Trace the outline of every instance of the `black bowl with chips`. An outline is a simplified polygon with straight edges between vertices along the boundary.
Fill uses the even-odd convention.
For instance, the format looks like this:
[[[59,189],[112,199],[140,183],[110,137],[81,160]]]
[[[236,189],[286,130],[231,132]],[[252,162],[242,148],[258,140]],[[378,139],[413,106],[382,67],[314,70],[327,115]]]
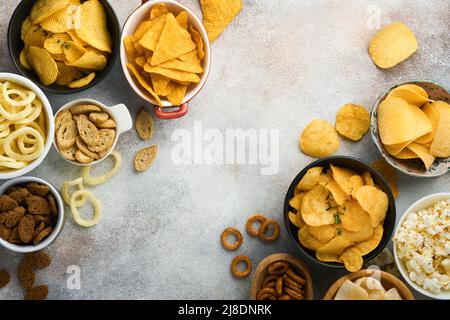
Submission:
[[[93,87],[105,78],[114,65],[118,57],[120,45],[120,33],[121,31],[118,19],[109,1],[105,0],[99,0],[105,9],[107,17],[107,27],[111,37],[112,43],[112,52],[108,55],[106,67],[101,71],[96,71],[96,76],[89,84],[80,88],[71,88],[64,86],[53,84],[49,86],[44,86],[41,82],[36,74],[33,70],[28,70],[21,65],[20,58],[20,53],[24,47],[24,43],[21,38],[21,30],[23,21],[28,17],[36,0],[22,0],[16,8],[9,23],[7,40],[10,54],[14,65],[21,74],[31,80],[43,90],[48,92],[60,94],[66,94],[77,93]]]
[[[376,257],[387,245],[391,238],[395,227],[396,217],[396,209],[394,197],[389,185],[380,173],[373,167],[362,160],[353,157],[343,156],[333,156],[317,160],[306,167],[294,178],[289,188],[285,199],[284,208],[284,219],[286,227],[292,241],[301,255],[318,264],[327,267],[337,269],[344,269],[344,263],[328,262],[324,262],[317,259],[314,251],[306,248],[300,244],[298,236],[299,229],[289,220],[289,212],[292,211],[289,202],[294,196],[294,191],[296,187],[308,170],[314,167],[323,167],[325,173],[331,164],[340,167],[351,169],[360,174],[365,171],[370,173],[375,184],[379,186],[382,191],[386,193],[389,202],[385,220],[383,224],[383,235],[381,240],[377,247],[365,256],[363,256],[364,264]]]

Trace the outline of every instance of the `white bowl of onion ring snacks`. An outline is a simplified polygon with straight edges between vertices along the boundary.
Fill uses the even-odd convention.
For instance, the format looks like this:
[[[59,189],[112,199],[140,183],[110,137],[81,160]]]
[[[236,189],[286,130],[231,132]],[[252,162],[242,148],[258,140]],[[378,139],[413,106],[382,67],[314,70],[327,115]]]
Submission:
[[[54,133],[53,112],[50,103],[47,98],[38,86],[28,79],[19,75],[8,73],[0,73],[0,180],[11,179],[25,174],[36,168],[44,159],[48,153],[53,141]]]

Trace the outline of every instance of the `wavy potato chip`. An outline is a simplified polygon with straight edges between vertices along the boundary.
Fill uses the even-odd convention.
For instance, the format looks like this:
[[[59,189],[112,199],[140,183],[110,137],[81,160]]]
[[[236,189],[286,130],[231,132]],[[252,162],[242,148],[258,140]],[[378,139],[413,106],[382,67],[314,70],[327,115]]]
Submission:
[[[69,85],[69,84],[77,79],[81,78],[84,75],[81,71],[74,67],[68,66],[63,63],[59,62],[57,62],[58,70],[58,76],[56,80],[56,84],[61,85]]]
[[[78,37],[93,47],[101,51],[112,53],[112,43],[110,35],[107,28],[107,19],[106,12],[102,4],[96,0],[90,0],[83,2],[80,6],[80,28],[75,29]]]
[[[107,60],[104,55],[98,53],[94,51],[88,51],[85,53],[76,60],[70,63],[67,65],[72,66],[89,70],[101,71],[105,68],[107,61]]]
[[[38,76],[41,82],[46,86],[53,84],[56,80],[58,75],[58,68],[55,61],[48,52],[44,49],[34,46],[30,46],[28,50],[28,60],[31,66]]]
[[[421,87],[417,85],[411,84],[404,84],[406,85],[401,85],[391,90],[387,97],[388,98],[392,97],[396,97],[401,98],[410,104],[420,107],[424,104],[431,101],[426,90]]]
[[[23,48],[19,56],[19,60],[21,64],[25,69],[30,70],[32,69],[28,61],[27,55],[26,48]]]
[[[362,208],[369,214],[371,226],[375,228],[385,219],[389,203],[387,195],[382,191],[374,187],[368,186],[364,186],[359,188],[356,192],[356,199]]]
[[[439,120],[434,139],[431,145],[430,151],[433,156],[446,158],[450,156],[450,107],[446,108],[443,104],[442,107],[438,107],[439,115]],[[438,105],[432,104],[436,107]]]
[[[85,86],[92,82],[95,77],[95,72],[93,72],[80,79],[74,81],[68,84],[68,87],[71,88],[80,88]]]
[[[343,252],[339,258],[339,260],[343,262],[345,267],[347,271],[351,272],[355,272],[360,271],[363,265],[363,259],[360,253],[356,248],[350,247]]]
[[[334,300],[368,300],[369,295],[368,294],[365,290],[348,279],[344,281],[344,282],[338,290],[335,296]]]
[[[309,156],[319,158],[328,156],[336,152],[340,144],[338,135],[334,127],[325,120],[314,119],[316,120],[311,121],[303,131],[301,135],[299,145],[302,152]]]
[[[86,42],[80,38],[79,37],[76,32],[75,30],[69,30],[65,33],[69,35],[72,41],[81,46],[83,46],[83,47],[88,45],[87,42]]]
[[[336,224],[329,224],[331,225],[316,226],[316,227],[312,226],[308,226],[309,231],[313,237],[317,239],[319,242],[323,243],[327,243],[329,242],[336,236],[338,228]]]
[[[319,182],[320,177],[323,171],[323,167],[314,167],[310,169],[309,169],[297,185],[296,188],[300,190],[301,191],[306,191],[311,190],[314,186],[318,184]]]
[[[301,212],[303,220],[310,226],[317,226],[333,224],[335,221],[334,215],[336,211],[334,208],[330,208],[330,194],[328,190],[324,187],[320,185],[316,185],[315,187],[306,193],[302,200],[301,207]]]
[[[369,46],[369,54],[375,64],[379,67],[383,69],[391,68],[404,61],[410,57],[418,49],[418,44],[414,34],[406,25],[400,22],[395,22],[386,26],[377,33],[372,39]]]
[[[364,256],[376,249],[381,241],[383,234],[383,226],[384,225],[380,224],[374,229],[373,234],[370,238],[364,241],[358,243],[353,246],[353,248],[357,249],[360,253],[363,257]]]
[[[161,16],[156,19],[148,22],[150,25],[146,26],[147,30],[142,36],[139,41],[139,44],[143,47],[149,50],[154,51],[159,40],[166,23],[166,16]],[[137,36],[138,31],[135,32],[135,37],[139,37]]]
[[[357,175],[357,173],[351,169],[339,167],[332,164],[330,166],[332,173],[332,177],[345,193],[350,196],[352,191],[350,187],[349,182],[350,178],[356,175]]]
[[[200,2],[203,14],[203,23],[207,32],[208,36],[210,42],[212,42],[219,36],[238,13],[242,10],[243,6],[243,0],[200,0]]]
[[[195,49],[196,47],[195,43],[192,41],[190,33],[179,25],[173,14],[170,13],[166,15],[166,22],[158,42],[156,45],[153,56],[151,62],[151,66],[155,66],[160,64],[164,62],[178,57]]]
[[[32,24],[29,17],[28,17],[22,22],[21,31],[21,40],[25,42],[27,34],[29,29],[32,25]]]
[[[358,105],[351,104],[347,104],[341,107],[336,116],[336,129],[339,134],[351,140],[356,141],[361,140],[363,136],[367,133],[370,127],[370,115],[366,108],[362,106]]]
[[[145,71],[151,74],[158,74],[166,77],[177,82],[179,82],[186,83],[184,82],[196,83],[200,82],[200,78],[197,74],[178,70],[168,69],[163,68],[159,67],[154,67],[147,63],[144,67]]]
[[[344,251],[344,250],[352,245],[352,242],[341,236],[337,236],[326,244],[322,246],[316,250],[316,258],[321,261],[326,262],[340,262],[339,257]]]
[[[393,194],[394,198],[398,198],[399,192],[397,182],[397,171],[391,166],[383,159],[382,159],[374,161],[371,165],[385,178],[385,179],[388,183],[390,187]]]
[[[67,7],[72,4],[72,0],[38,0],[33,6],[30,13],[30,21],[34,24],[40,23],[58,11],[62,9]]]
[[[188,86],[183,84],[175,83],[173,88],[167,96],[167,98],[172,105],[175,106],[181,105],[183,102],[187,89]]]
[[[78,60],[82,57],[88,52],[85,48],[78,45],[75,42],[69,41],[63,43],[62,48],[63,53],[66,61],[68,65]],[[106,60],[105,63],[106,65]]]
[[[48,36],[48,33],[38,25],[34,25],[30,26],[25,37],[25,38],[24,42],[26,46],[33,46],[41,48],[45,47],[44,46],[44,44]]]
[[[74,29],[80,28],[81,20],[81,11],[79,5],[71,5],[56,12],[52,15],[44,20],[41,24],[42,28],[49,32],[56,33],[63,33],[68,31]]]
[[[332,180],[325,184],[325,187],[331,194],[336,203],[340,206],[345,204],[349,199],[349,196],[346,194],[335,180]]]
[[[427,170],[431,167],[434,162],[436,158],[436,157],[431,154],[429,148],[426,147],[422,145],[416,143],[412,143],[408,145],[407,149],[416,155],[416,158],[420,158],[424,165],[426,170]]]
[[[56,54],[56,55],[64,53],[63,48],[64,43],[68,42],[72,40],[70,36],[68,34],[64,33],[60,33],[56,34],[52,34],[45,40],[44,45],[44,49],[46,49],[51,55]]]
[[[150,93],[150,94],[156,101],[158,105],[162,105],[162,103],[159,97],[154,91],[144,78],[142,76],[132,64],[128,63],[127,66],[127,68],[131,71],[134,76],[138,81],[139,84]]]
[[[305,225],[299,229],[298,234],[299,241],[301,245],[308,249],[316,251],[317,250],[325,244],[320,242],[316,239],[316,237],[315,239],[309,231],[309,226]]]

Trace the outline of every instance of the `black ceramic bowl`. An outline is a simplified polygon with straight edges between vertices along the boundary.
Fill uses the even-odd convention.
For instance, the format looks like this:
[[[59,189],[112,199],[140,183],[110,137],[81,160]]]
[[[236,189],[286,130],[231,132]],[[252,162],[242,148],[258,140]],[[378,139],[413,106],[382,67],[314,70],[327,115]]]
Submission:
[[[351,169],[359,173],[366,171],[370,172],[375,183],[387,194],[389,201],[388,211],[383,226],[384,230],[382,238],[378,246],[368,254],[363,257],[364,263],[366,263],[378,255],[388,243],[394,231],[396,219],[396,213],[395,200],[388,184],[379,172],[375,168],[363,161],[356,158],[344,156],[332,156],[315,161],[303,169],[294,179],[290,186],[285,199],[284,208],[284,218],[286,227],[290,235],[290,237],[301,254],[311,260],[323,266],[334,268],[344,268],[344,264],[329,262],[323,262],[317,259],[314,251],[308,249],[302,246],[298,239],[298,228],[291,223],[288,216],[290,209],[289,202],[294,196],[294,189],[309,169],[320,166],[324,168],[324,172],[329,168],[330,164]]]
[[[116,61],[117,60],[120,46],[120,26],[116,15],[110,3],[106,0],[99,0],[104,6],[107,16],[108,30],[111,36],[113,47],[110,55],[109,53],[107,65],[102,71],[96,72],[96,76],[90,84],[81,88],[72,89],[67,87],[57,85],[45,86],[41,83],[34,71],[25,69],[20,62],[19,57],[24,45],[23,41],[21,39],[21,29],[22,23],[30,13],[32,7],[36,1],[34,0],[22,0],[16,8],[11,18],[8,29],[8,46],[11,57],[15,66],[22,75],[28,78],[38,85],[42,90],[53,93],[64,94],[77,93],[88,89],[94,86],[104,78],[112,68]]]

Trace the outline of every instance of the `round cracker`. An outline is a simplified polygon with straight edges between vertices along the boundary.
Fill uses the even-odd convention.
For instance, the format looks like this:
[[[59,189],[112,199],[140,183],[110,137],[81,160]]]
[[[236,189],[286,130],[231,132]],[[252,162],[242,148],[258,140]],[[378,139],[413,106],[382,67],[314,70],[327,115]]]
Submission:
[[[336,129],[339,134],[351,140],[356,141],[360,140],[368,131],[370,127],[370,115],[366,108],[362,106],[353,104],[347,104],[341,107],[336,116]]]

